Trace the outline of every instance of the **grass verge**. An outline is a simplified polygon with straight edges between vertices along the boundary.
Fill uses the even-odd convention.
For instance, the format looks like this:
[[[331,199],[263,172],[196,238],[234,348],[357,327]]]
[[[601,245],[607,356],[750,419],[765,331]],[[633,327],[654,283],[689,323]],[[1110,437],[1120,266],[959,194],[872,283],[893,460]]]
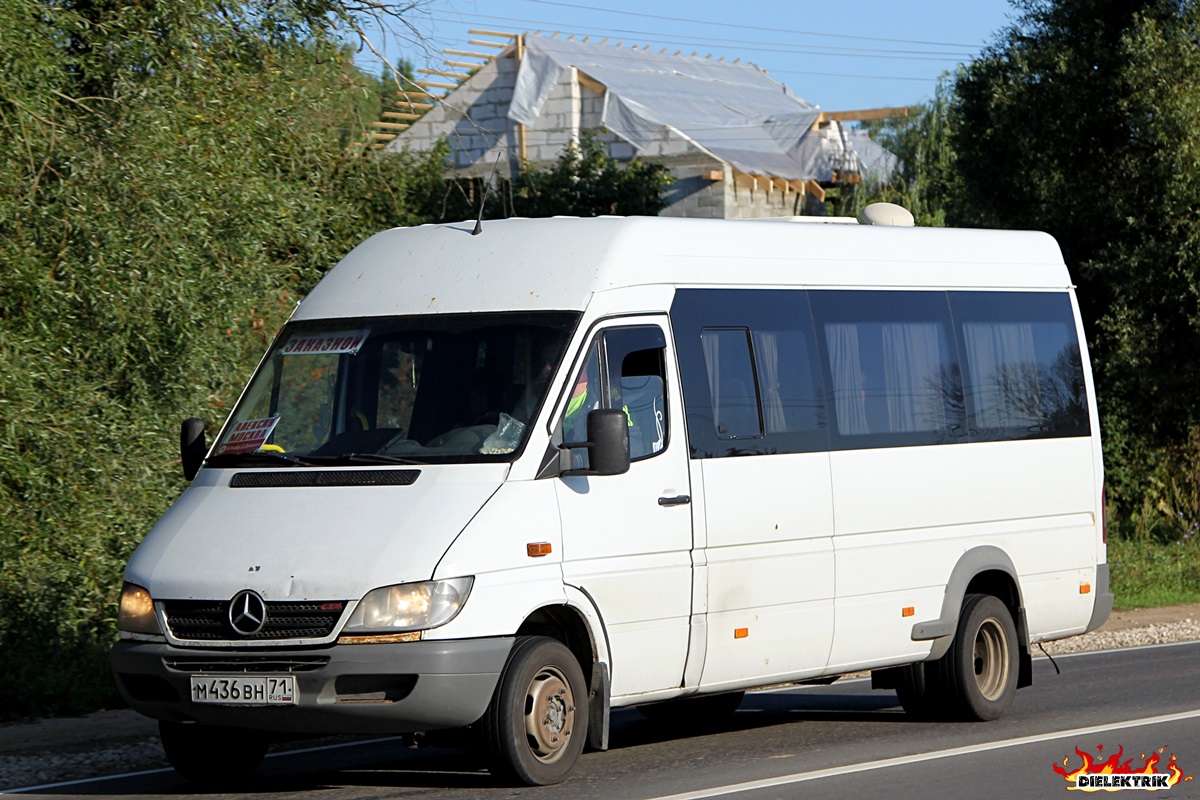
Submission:
[[[1132,539],[1109,537],[1108,558],[1116,609],[1120,610],[1195,603],[1200,603],[1200,534],[1182,533],[1179,538],[1163,540],[1152,537]]]

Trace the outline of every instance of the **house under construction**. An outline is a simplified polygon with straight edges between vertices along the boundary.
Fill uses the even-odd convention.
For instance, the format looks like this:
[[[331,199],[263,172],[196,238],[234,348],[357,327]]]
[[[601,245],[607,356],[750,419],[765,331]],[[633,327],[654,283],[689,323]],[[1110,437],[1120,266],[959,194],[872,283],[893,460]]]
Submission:
[[[488,177],[494,170],[509,178],[524,166],[547,167],[585,130],[597,129],[610,155],[623,162],[636,157],[667,166],[674,175],[663,216],[745,218],[818,213],[828,186],[878,180],[894,170],[896,158],[857,130],[845,128],[840,122],[903,115],[906,108],[854,112],[824,112],[754,65],[602,41],[473,30],[471,44],[493,52],[447,50],[446,70],[422,70],[429,76],[375,127],[374,141],[388,149],[428,149],[444,137],[451,147],[452,177]]]

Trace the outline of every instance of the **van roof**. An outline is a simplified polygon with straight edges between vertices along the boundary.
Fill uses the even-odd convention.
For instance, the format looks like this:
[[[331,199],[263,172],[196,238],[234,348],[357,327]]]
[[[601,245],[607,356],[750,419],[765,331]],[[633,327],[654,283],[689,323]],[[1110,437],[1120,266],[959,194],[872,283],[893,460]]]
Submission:
[[[765,225],[758,221],[647,217],[513,219],[485,221],[480,235],[472,235],[474,221],[384,230],[357,246],[317,285],[296,311],[297,319],[502,310],[583,310],[593,293],[633,286],[657,285],[731,287],[840,287],[1065,289],[1071,282],[1056,241],[1045,233],[972,229],[906,228],[846,225]]]

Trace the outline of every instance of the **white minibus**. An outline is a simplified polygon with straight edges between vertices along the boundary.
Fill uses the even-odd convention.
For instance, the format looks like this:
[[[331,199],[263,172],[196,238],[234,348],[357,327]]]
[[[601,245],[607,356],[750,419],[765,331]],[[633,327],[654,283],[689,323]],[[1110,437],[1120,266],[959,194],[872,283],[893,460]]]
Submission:
[[[1111,611],[1105,537],[1101,447],[1093,383],[1072,281],[1054,239],[1042,233],[840,224],[652,218],[552,218],[432,225],[380,232],[350,252],[293,311],[210,447],[199,419],[184,422],[180,448],[190,485],[139,546],[125,572],[112,665],[128,705],[160,722],[162,746],[177,772],[197,782],[231,784],[254,773],[270,743],[283,737],[343,733],[407,734],[467,729],[485,749],[497,775],[530,785],[564,780],[585,747],[606,748],[611,708],[634,706],[666,720],[730,713],[748,688],[822,681],[865,669],[915,717],[990,720],[1002,716],[1031,677],[1031,646],[1095,629]]]

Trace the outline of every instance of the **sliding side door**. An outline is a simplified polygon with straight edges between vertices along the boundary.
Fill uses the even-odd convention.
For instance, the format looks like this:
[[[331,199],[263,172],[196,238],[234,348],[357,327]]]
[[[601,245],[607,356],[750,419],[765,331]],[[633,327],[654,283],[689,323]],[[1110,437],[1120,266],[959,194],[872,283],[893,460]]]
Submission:
[[[696,555],[704,589],[706,636],[701,685],[707,689],[735,688],[818,674],[825,669],[833,634],[834,573],[831,535],[833,527],[827,432],[814,338],[805,292],[796,290],[696,290],[679,290],[671,312],[678,343],[693,467],[703,491],[704,547]]]

